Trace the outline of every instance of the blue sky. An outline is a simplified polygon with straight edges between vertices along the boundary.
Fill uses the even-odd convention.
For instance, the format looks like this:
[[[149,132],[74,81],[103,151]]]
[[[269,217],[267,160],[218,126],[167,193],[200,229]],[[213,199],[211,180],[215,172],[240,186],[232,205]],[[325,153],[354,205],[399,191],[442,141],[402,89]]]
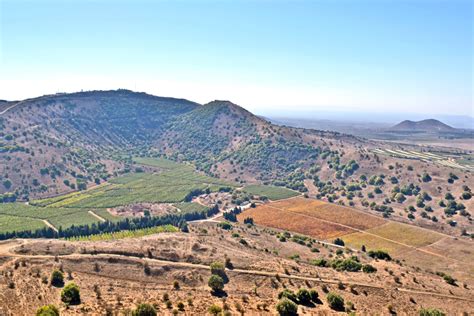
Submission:
[[[258,113],[321,110],[434,113],[473,115],[473,2],[460,0],[430,1],[376,0],[290,1],[47,1],[0,0],[0,99],[20,99],[49,93],[96,89],[128,88],[158,95],[182,97],[203,103],[216,99],[228,99]]]

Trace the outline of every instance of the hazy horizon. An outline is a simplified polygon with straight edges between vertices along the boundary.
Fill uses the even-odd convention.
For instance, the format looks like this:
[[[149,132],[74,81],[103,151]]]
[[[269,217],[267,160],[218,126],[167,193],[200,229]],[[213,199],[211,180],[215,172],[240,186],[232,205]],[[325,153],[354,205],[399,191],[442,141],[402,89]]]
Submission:
[[[0,99],[21,99],[59,92],[74,92],[82,90],[105,90],[123,88],[157,95],[184,98],[201,103],[217,99],[231,100],[257,114],[288,111],[304,113],[322,111],[420,113],[429,116],[446,114],[474,116],[472,76],[472,1],[405,1],[401,2],[371,1],[302,1],[292,2],[236,1],[188,1],[172,2],[122,1],[114,2],[107,0],[82,3],[78,1],[15,1],[5,0],[0,2]]]

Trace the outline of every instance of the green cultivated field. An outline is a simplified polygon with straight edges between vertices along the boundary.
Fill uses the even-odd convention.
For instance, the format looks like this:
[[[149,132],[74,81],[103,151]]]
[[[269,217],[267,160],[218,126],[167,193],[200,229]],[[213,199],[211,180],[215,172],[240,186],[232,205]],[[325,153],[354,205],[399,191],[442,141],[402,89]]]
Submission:
[[[8,203],[4,204],[0,204],[0,232],[18,231],[27,230],[34,230],[46,226],[42,220],[46,220],[58,229],[61,225],[64,228],[73,225],[91,224],[97,222],[97,219],[93,216],[89,214],[87,209],[75,209],[44,207],[40,207],[29,205],[22,203]]]
[[[35,201],[31,204],[51,207],[72,208],[108,208],[142,202],[157,203],[174,203],[183,201],[188,194],[194,190],[207,190],[216,191],[223,187],[232,186],[223,181],[200,174],[196,172],[189,166],[183,164],[183,167],[171,169],[158,174],[136,173],[127,175],[113,179],[107,184],[93,189],[78,193],[77,192],[67,195],[50,199]]]
[[[301,194],[297,192],[283,187],[270,186],[262,185],[248,185],[243,188],[243,191],[248,193],[252,195],[264,196],[271,200],[278,200],[293,197],[300,195]]]
[[[138,157],[137,157],[133,158],[133,160],[135,163],[143,165],[155,167],[170,170],[179,168],[183,168],[187,167],[193,170],[193,167],[182,164],[169,160],[161,158]]]
[[[45,227],[45,224],[41,220],[32,218],[21,217],[5,215],[0,215],[0,233],[10,232],[12,231],[33,230],[40,229]]]
[[[185,213],[189,212],[200,211],[207,211],[209,208],[200,204],[191,202],[181,202],[183,203],[178,203],[172,204],[180,210]]]
[[[107,220],[113,222],[118,221],[122,218],[119,216],[115,216],[110,213],[105,209],[91,209],[91,211],[95,213],[97,215]]]
[[[159,173],[139,173],[127,174],[90,189],[45,199],[31,201],[29,205],[22,203],[10,203],[0,204],[0,232],[27,230],[34,230],[45,226],[42,220],[46,220],[57,228],[96,223],[99,220],[87,211],[91,211],[106,220],[115,221],[121,219],[110,214],[106,209],[109,208],[143,202],[156,203],[175,203],[182,212],[189,212],[195,210],[207,210],[205,206],[193,203],[182,203],[187,195],[195,189],[216,191],[224,187],[231,187],[235,185],[196,172],[192,166],[178,163],[164,159],[144,158],[135,158],[137,163],[158,167],[163,170]]]

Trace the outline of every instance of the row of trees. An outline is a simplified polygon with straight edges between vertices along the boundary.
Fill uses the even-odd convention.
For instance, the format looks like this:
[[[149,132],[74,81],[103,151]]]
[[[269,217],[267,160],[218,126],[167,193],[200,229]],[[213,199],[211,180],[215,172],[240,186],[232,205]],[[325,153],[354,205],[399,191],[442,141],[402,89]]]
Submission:
[[[237,215],[241,213],[242,211],[240,207],[235,207],[235,208],[227,212],[224,212],[223,217],[227,220],[231,222],[237,222]]]
[[[180,228],[184,231],[187,231],[187,221],[204,219],[219,212],[217,206],[204,211],[198,211],[175,214],[168,214],[163,216],[157,217],[126,218],[120,221],[114,222],[109,221],[96,223],[89,225],[84,225],[72,226],[64,229],[60,227],[57,232],[50,228],[44,228],[33,231],[30,230],[14,232],[0,233],[0,240],[15,238],[67,238],[93,235],[103,233],[112,233],[123,230],[133,230],[165,225],[172,225]]]

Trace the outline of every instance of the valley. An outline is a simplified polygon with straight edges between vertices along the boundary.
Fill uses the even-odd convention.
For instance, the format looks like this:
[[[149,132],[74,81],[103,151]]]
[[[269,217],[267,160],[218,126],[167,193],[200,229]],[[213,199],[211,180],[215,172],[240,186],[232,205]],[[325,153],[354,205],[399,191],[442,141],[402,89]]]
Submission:
[[[374,1],[354,0],[248,1],[116,1],[0,0],[0,316],[474,316],[474,154],[472,1]]]
[[[337,132],[291,127],[273,124],[228,101],[215,101],[202,105],[187,100],[158,97],[126,90],[60,94],[2,104],[0,158],[0,251],[1,277],[0,314],[32,313],[42,305],[56,304],[63,314],[130,314],[141,303],[151,304],[162,314],[212,314],[211,309],[243,314],[275,314],[276,305],[285,297],[296,304],[300,314],[368,313],[375,310],[385,314],[415,314],[426,308],[436,308],[453,315],[473,310],[474,267],[471,259],[474,255],[472,209],[473,168],[470,160],[474,149],[444,148],[370,139]],[[54,285],[50,274],[56,269],[81,289],[81,304],[64,304],[59,297],[63,287]],[[224,278],[223,290],[209,290],[208,280],[216,273]],[[312,290],[314,298],[308,301],[291,296],[302,288]],[[328,297],[336,295],[344,299],[343,307],[332,306]],[[34,289],[34,297],[26,296],[28,285]],[[213,264],[224,268],[215,273]]]

